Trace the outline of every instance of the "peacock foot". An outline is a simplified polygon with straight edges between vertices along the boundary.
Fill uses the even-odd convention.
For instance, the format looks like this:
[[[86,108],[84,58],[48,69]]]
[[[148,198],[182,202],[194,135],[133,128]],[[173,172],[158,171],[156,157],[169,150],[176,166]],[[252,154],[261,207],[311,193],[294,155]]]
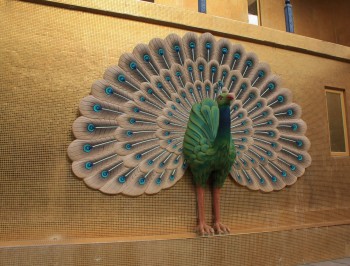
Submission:
[[[207,223],[200,223],[196,228],[196,233],[201,236],[205,236],[214,235],[214,229],[206,224]]]
[[[216,234],[226,234],[230,233],[230,231],[229,227],[228,227],[225,225],[219,222],[215,222],[217,223],[214,223],[213,228],[214,229]]]

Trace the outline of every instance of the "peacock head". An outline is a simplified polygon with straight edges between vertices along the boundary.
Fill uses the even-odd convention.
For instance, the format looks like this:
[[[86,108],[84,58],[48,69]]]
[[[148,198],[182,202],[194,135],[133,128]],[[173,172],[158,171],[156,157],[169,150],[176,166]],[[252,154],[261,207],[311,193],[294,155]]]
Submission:
[[[223,88],[221,92],[218,96],[216,100],[219,106],[223,106],[226,105],[230,106],[232,103],[234,99],[234,95],[233,93],[229,93],[227,89],[225,88]]]

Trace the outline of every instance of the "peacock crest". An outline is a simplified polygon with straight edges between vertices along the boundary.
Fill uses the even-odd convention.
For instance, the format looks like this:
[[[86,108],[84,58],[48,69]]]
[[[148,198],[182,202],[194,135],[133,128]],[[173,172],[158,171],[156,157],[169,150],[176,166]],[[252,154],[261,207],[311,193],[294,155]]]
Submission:
[[[187,33],[182,38],[175,34],[168,35],[164,40],[157,38],[151,40],[148,45],[139,43],[131,53],[125,53],[120,57],[118,65],[107,69],[102,80],[96,81],[92,86],[91,95],[83,98],[79,106],[81,116],[73,123],[73,131],[76,138],[68,147],[68,154],[73,162],[72,169],[76,176],[83,179],[88,186],[108,194],[122,193],[128,195],[153,194],[172,186],[184,175],[187,166],[183,153],[183,141],[192,106],[208,98],[215,99],[223,88],[236,96],[230,110],[232,140],[236,150],[236,158],[230,172],[231,177],[239,184],[254,190],[261,190],[267,192],[281,189],[296,182],[312,161],[308,151],[311,142],[305,137],[306,125],[301,118],[301,108],[292,101],[292,94],[288,89],[282,88],[280,78],[272,73],[268,64],[259,61],[254,53],[246,52],[241,45],[233,44],[227,39],[216,40],[209,32],[198,36],[193,33]]]

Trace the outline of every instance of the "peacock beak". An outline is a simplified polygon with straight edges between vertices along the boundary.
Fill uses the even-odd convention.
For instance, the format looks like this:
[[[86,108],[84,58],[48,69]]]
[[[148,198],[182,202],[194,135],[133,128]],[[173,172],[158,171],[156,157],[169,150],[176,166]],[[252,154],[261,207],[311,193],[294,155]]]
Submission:
[[[229,95],[228,93],[226,97],[231,100],[234,100],[234,94],[233,93],[229,93]]]

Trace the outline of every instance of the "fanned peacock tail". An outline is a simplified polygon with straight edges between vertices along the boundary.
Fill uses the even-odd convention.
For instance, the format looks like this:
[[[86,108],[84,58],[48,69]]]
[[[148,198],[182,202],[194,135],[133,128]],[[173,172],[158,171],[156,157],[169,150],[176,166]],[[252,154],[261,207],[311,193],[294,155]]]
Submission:
[[[188,33],[182,38],[172,33],[164,39],[154,38],[148,45],[142,44],[137,45],[132,53],[125,53],[120,57],[118,65],[107,69],[102,80],[96,81],[92,86],[91,95],[82,99],[79,108],[82,115],[73,123],[73,131],[76,138],[69,146],[68,153],[73,162],[73,172],[90,187],[109,194],[123,193],[128,195],[153,194],[172,186],[183,176],[187,167],[182,151],[182,144],[192,105],[206,98],[216,98],[221,88],[225,87],[237,97],[231,108],[231,131],[237,152],[236,160],[231,170],[231,176],[236,182],[253,190],[271,191],[281,189],[296,182],[312,161],[308,153],[310,142],[305,136],[306,125],[300,118],[302,109],[293,102],[291,93],[288,89],[282,88],[280,79],[271,72],[268,64],[260,62],[254,53],[247,53],[241,45],[235,45],[226,39],[216,40],[209,32],[198,36],[193,33]]]

